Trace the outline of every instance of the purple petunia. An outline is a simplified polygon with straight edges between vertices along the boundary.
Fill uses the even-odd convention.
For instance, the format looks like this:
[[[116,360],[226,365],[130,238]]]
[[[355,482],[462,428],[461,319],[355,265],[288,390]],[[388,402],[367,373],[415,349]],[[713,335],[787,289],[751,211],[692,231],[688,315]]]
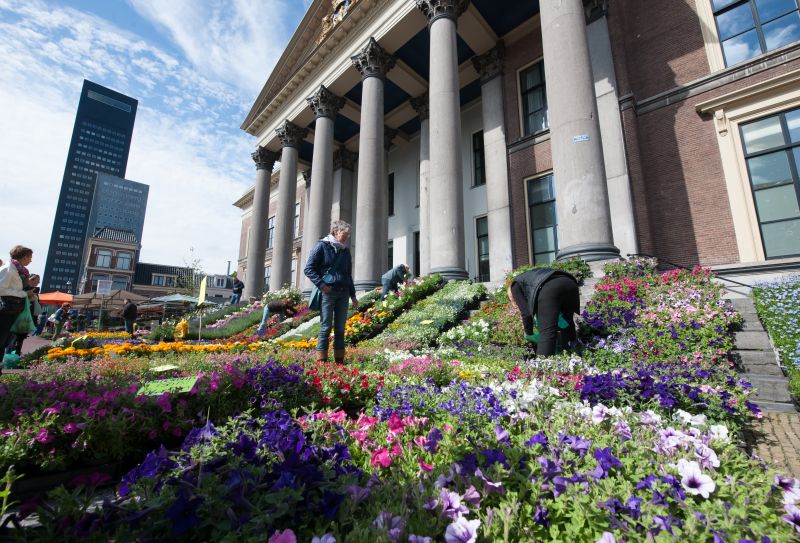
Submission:
[[[463,517],[459,517],[451,524],[447,528],[445,534],[445,539],[446,543],[475,543],[477,539],[477,530],[481,523],[479,519],[469,520]]]

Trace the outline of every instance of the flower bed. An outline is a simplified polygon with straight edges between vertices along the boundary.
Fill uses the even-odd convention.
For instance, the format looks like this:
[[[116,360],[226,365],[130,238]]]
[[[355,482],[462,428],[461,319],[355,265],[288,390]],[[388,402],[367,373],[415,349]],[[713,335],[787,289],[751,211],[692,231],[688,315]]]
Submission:
[[[402,315],[386,328],[384,332],[371,340],[369,344],[373,346],[383,345],[390,348],[395,347],[402,343],[409,343],[414,344],[409,348],[417,348],[431,345],[443,330],[454,323],[463,313],[467,307],[476,302],[486,294],[486,288],[481,284],[474,284],[467,281],[455,281],[447,284],[440,290],[417,304],[409,311]]]
[[[791,392],[796,398],[800,398],[800,276],[790,276],[778,281],[759,284],[753,289],[753,296],[758,314],[769,334],[775,347],[780,354],[782,363],[786,367],[789,374]]]

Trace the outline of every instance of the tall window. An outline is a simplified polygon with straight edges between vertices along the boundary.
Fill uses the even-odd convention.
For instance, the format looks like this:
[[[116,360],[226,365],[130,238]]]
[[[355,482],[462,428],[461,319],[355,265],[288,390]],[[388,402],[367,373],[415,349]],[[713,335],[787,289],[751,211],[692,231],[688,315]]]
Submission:
[[[533,264],[552,262],[558,249],[557,230],[556,203],[553,178],[552,174],[542,177],[528,180],[528,201],[532,242]]]
[[[91,286],[91,291],[94,292],[97,290],[97,285],[98,281],[103,280],[108,280],[109,276],[106,274],[93,274],[92,277],[91,282],[92,288]]]
[[[268,291],[271,277],[271,265],[267,265],[266,267],[265,265],[264,287],[266,291]]]
[[[473,164],[473,186],[478,186],[486,184],[485,173],[485,160],[484,149],[483,132],[482,130],[472,134]]]
[[[112,277],[112,290],[127,290],[128,288],[129,281],[128,277],[124,276],[116,276],[116,275]]]
[[[522,110],[523,136],[534,134],[549,129],[549,124],[545,88],[545,77],[543,61],[520,71],[520,98]]]
[[[109,250],[101,249],[96,252],[96,266],[99,267],[110,268],[111,266],[112,252]]]
[[[800,40],[800,17],[797,0],[711,0],[718,33],[727,67],[732,65]]]
[[[389,240],[388,242],[387,251],[388,265],[389,267],[393,267],[393,240]]]
[[[300,213],[300,204],[296,202],[295,207],[295,211],[293,229],[294,232],[293,237],[297,239],[300,235],[299,229],[300,223],[299,219]]]
[[[486,282],[490,280],[489,238],[488,227],[488,221],[487,217],[481,217],[476,220],[476,230],[478,253],[478,281],[482,282]]]
[[[388,215],[393,217],[394,213],[394,203],[395,197],[394,190],[395,188],[394,173],[390,173],[388,176]]]
[[[290,283],[291,287],[295,287],[296,285],[296,274],[297,264],[297,260],[296,258],[291,260],[291,266]]]
[[[268,230],[267,245],[267,249],[273,248],[274,239],[275,217],[274,215],[268,219]]]
[[[117,255],[116,264],[116,268],[122,270],[128,270],[131,268],[132,254],[125,252],[118,252]]]
[[[800,168],[800,108],[741,125],[741,131],[748,171],[766,258],[776,258],[800,255],[800,208],[797,203],[800,198],[800,178],[797,173]]]

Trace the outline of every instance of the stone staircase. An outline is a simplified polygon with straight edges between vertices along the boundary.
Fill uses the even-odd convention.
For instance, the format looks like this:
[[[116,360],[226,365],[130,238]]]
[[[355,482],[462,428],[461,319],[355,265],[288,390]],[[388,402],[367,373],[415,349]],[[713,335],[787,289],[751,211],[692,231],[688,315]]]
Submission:
[[[751,383],[756,391],[751,396],[751,400],[758,404],[763,411],[782,412],[795,412],[796,408],[789,393],[788,382],[779,363],[778,357],[772,346],[768,335],[759,320],[752,298],[731,298],[734,307],[742,314],[744,320],[743,329],[735,334],[736,348],[732,353],[733,360],[743,373],[742,377]]]

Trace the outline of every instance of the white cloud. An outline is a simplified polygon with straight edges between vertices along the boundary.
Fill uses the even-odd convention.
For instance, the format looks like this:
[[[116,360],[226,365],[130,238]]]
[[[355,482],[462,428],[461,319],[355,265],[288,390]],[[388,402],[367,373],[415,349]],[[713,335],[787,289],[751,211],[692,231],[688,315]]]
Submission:
[[[224,2],[208,0],[129,0],[139,14],[166,29],[174,41],[183,51],[187,57],[206,77],[234,82],[250,95],[254,96],[261,88],[294,29],[286,24],[286,19],[280,15],[289,12],[295,2],[291,0],[233,0]]]
[[[7,248],[19,242],[35,249],[32,271],[43,270],[82,80],[89,79],[140,100],[126,177],[151,185],[144,229],[142,261],[182,265],[192,247],[208,272],[223,272],[227,261],[238,257],[239,210],[231,205],[254,180],[255,172],[250,156],[254,140],[237,129],[285,42],[275,21],[289,3],[236,0],[226,11],[220,3],[179,1],[159,3],[158,11],[150,0],[133,0],[138,11],[167,28],[188,57],[190,63],[99,17],[73,9],[51,6],[37,0],[0,0],[0,127],[0,257],[5,261]]]

